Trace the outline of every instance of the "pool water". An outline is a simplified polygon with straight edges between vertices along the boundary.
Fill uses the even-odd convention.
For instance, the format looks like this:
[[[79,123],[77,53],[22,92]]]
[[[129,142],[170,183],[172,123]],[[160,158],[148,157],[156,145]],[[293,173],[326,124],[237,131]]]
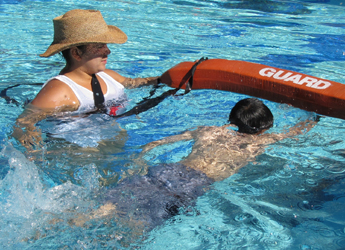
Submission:
[[[81,220],[100,206],[100,198],[105,190],[128,176],[145,173],[153,164],[178,162],[189,154],[192,145],[190,141],[157,148],[145,155],[146,162],[137,160],[142,146],[150,142],[200,126],[222,125],[226,123],[230,111],[236,102],[246,96],[229,92],[210,90],[195,90],[186,95],[169,97],[155,107],[139,115],[116,119],[100,114],[84,117],[50,118],[37,124],[45,136],[45,145],[29,157],[21,146],[10,136],[13,126],[25,103],[34,98],[41,87],[34,83],[42,83],[59,72],[64,63],[60,57],[44,58],[37,57],[51,44],[53,33],[52,19],[74,8],[99,9],[108,23],[119,27],[130,37],[124,45],[109,45],[112,51],[107,67],[129,77],[157,76],[181,61],[193,61],[203,57],[248,61],[296,71],[345,84],[344,78],[345,54],[344,18],[345,2],[336,0],[304,1],[200,1],[152,1],[148,0],[128,1],[67,1],[49,0],[27,1],[2,0],[0,4],[1,43],[0,48],[0,90],[19,84],[22,85],[7,90],[7,95],[19,103],[7,103],[5,99],[0,99],[1,156],[0,161],[0,246],[4,249],[343,249],[345,245],[345,168],[345,120],[322,116],[319,123],[307,133],[292,139],[287,139],[268,146],[264,153],[241,169],[238,173],[224,180],[213,184],[209,191],[197,199],[195,206],[177,215],[150,231],[140,232],[136,224],[124,223],[114,213],[104,217]],[[312,118],[314,114],[287,105],[265,101],[275,116],[273,132],[282,132],[300,121]],[[127,91],[129,109],[151,93],[151,86]],[[170,88],[162,87],[155,92],[157,96]]]

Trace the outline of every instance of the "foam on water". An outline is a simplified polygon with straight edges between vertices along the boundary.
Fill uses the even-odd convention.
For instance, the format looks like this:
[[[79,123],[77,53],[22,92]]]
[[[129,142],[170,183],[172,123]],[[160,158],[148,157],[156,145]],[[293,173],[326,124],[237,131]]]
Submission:
[[[84,167],[82,177],[82,186],[76,185],[69,182],[59,185],[55,185],[53,181],[42,172],[37,167],[33,162],[29,160],[20,152],[9,145],[2,149],[2,157],[7,157],[10,170],[5,177],[0,181],[1,203],[0,201],[1,218],[1,228],[0,233],[1,245],[14,248],[19,246],[30,237],[34,237],[54,219],[57,215],[65,219],[63,213],[72,209],[81,211],[83,207],[89,207],[92,203],[89,198],[94,190],[99,187],[99,183],[96,178],[100,175],[95,171],[95,167],[91,165]]]

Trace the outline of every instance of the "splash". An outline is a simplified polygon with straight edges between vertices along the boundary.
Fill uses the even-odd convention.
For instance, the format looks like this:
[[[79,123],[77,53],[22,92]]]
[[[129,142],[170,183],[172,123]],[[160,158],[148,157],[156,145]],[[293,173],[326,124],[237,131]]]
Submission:
[[[99,188],[96,180],[98,173],[94,165],[85,166],[80,176],[83,180],[82,185],[80,186],[67,182],[58,186],[32,162],[27,159],[21,152],[8,145],[1,152],[1,157],[8,157],[8,162],[10,169],[6,176],[0,182],[0,219],[2,222],[0,225],[0,246],[6,247],[16,248],[28,243],[29,239],[36,239],[42,237],[42,233],[57,217],[61,221],[67,221],[78,212],[79,213],[84,211],[89,207],[95,206],[89,198],[94,190]],[[66,211],[78,211],[74,213],[66,213]]]

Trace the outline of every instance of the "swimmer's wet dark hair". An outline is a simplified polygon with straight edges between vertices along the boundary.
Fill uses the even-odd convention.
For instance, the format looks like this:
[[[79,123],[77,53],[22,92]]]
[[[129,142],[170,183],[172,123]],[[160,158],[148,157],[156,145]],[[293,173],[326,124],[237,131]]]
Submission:
[[[254,98],[247,98],[237,102],[231,111],[229,118],[230,123],[238,126],[238,131],[241,133],[255,134],[267,129],[271,128],[273,125],[273,116],[271,112],[267,106],[263,102],[258,99]]]

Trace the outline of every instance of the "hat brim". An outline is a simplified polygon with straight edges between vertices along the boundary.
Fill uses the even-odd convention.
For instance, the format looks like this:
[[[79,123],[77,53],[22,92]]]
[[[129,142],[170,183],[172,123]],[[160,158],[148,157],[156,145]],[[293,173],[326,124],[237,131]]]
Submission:
[[[104,33],[104,34],[77,41],[70,42],[66,43],[60,43],[54,44],[54,41],[43,54],[40,54],[41,57],[49,57],[58,53],[64,50],[71,48],[71,47],[93,43],[105,43],[107,44],[112,43],[121,44],[126,42],[127,40],[127,35],[121,30],[117,27],[112,25],[108,25],[108,32]]]

